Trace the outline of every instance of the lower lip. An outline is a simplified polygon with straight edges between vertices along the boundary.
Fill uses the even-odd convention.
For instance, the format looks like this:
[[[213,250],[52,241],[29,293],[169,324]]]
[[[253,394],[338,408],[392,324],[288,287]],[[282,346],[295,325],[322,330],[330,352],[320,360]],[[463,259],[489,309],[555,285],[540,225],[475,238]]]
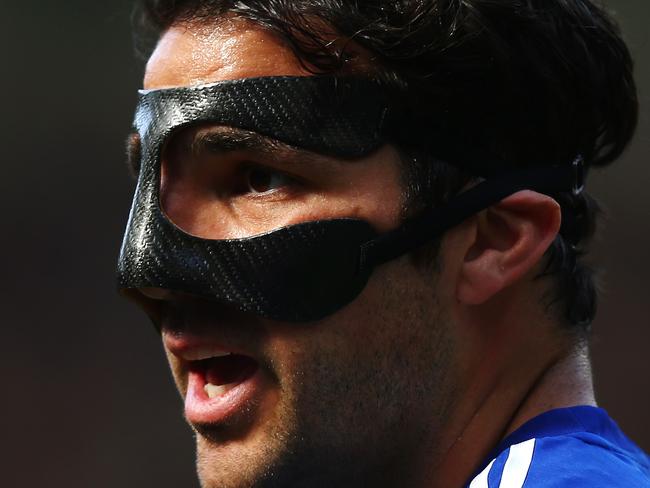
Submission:
[[[228,422],[240,412],[245,411],[246,407],[252,404],[262,391],[262,380],[259,367],[255,372],[244,380],[230,387],[229,391],[210,399],[204,389],[206,383],[204,374],[196,371],[190,371],[188,379],[188,388],[185,400],[185,415],[188,421],[193,424],[218,424]]]

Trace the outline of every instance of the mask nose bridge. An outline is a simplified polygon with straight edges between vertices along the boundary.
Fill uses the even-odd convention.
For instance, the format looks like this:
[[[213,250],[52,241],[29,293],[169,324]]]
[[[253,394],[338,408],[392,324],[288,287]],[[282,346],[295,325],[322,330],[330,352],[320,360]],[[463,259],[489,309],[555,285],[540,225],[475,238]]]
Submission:
[[[141,91],[134,126],[140,136],[142,161],[136,189],[133,201],[140,201],[139,211],[147,210],[156,214],[158,218],[168,220],[170,224],[174,225],[164,212],[161,199],[161,184],[162,160],[167,145],[178,132],[195,122],[192,117],[193,107],[185,107],[182,99],[178,97],[168,97],[164,91]]]

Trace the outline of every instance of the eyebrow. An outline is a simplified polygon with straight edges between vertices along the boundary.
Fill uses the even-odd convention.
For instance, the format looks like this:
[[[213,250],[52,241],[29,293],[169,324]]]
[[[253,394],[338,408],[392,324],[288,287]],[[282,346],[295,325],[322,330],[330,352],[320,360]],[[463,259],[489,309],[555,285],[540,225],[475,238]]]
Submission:
[[[240,151],[250,151],[269,158],[270,160],[290,164],[300,162],[300,164],[322,164],[328,157],[297,148],[254,132],[230,127],[213,127],[199,130],[190,142],[191,148],[195,155],[203,151],[208,151],[214,154],[225,154]]]
[[[192,150],[198,152],[206,149],[214,153],[224,153],[245,150],[251,150],[263,153],[270,153],[278,151],[283,145],[271,139],[269,139],[253,132],[230,128],[221,127],[223,128],[200,129],[191,142]]]
[[[317,164],[322,165],[329,157],[300,149],[250,131],[236,128],[220,126],[219,127],[199,129],[189,142],[187,149],[197,154],[203,151],[208,151],[214,154],[225,154],[240,151],[251,151],[270,158],[275,161],[281,161],[290,165],[299,161],[302,164]],[[141,139],[137,131],[127,135],[126,146],[127,165],[131,174],[137,177],[140,170],[142,152]]]

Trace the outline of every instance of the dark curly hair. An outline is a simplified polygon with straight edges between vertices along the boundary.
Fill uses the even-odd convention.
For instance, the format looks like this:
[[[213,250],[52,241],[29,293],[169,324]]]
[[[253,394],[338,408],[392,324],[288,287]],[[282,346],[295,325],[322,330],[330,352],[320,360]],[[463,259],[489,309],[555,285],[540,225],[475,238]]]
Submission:
[[[444,114],[445,125],[463,136],[463,141],[512,168],[569,162],[580,153],[588,167],[605,166],[619,157],[633,135],[637,123],[638,109],[631,57],[615,23],[602,7],[589,0],[143,0],[138,2],[133,16],[136,47],[147,58],[162,32],[176,22],[209,20],[228,14],[240,16],[276,33],[291,46],[304,65],[323,73],[341,72],[350,58],[345,46],[350,40],[368,50],[379,73],[385,78],[408,88],[409,99],[419,114]],[[562,305],[562,321],[575,332],[586,333],[595,315],[597,294],[592,271],[579,260],[594,232],[598,206],[586,193],[576,196],[564,193],[553,195],[562,208],[563,224],[559,235],[548,251],[544,274],[556,278],[551,303]],[[425,145],[400,148],[410,163],[405,166],[407,212],[414,213],[429,205],[437,205],[459,191],[473,176],[441,161]],[[328,42],[324,29],[333,27],[342,42]]]

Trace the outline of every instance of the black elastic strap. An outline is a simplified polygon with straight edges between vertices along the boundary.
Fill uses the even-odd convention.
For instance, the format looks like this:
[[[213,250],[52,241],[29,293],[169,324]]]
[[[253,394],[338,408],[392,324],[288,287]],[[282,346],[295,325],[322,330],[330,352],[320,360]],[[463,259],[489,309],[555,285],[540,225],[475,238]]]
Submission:
[[[582,164],[579,157],[572,165],[526,169],[515,171],[485,180],[469,190],[458,195],[445,205],[430,210],[412,220],[406,222],[396,230],[381,235],[361,246],[360,265],[361,269],[370,268],[394,259],[423,245],[482,210],[517,192],[524,190],[531,190],[546,194],[565,191],[572,192],[581,191],[582,186],[576,168]]]

